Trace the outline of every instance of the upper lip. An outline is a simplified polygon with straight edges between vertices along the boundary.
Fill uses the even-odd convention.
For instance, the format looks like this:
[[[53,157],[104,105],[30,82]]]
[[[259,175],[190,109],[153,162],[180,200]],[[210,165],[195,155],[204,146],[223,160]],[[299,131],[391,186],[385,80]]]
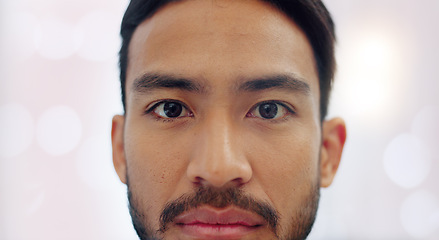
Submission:
[[[247,227],[257,227],[265,224],[265,221],[258,215],[245,210],[234,207],[229,207],[221,209],[214,208],[207,206],[203,206],[198,208],[190,210],[181,214],[174,219],[174,223],[180,225],[206,224],[211,225],[241,225]]]

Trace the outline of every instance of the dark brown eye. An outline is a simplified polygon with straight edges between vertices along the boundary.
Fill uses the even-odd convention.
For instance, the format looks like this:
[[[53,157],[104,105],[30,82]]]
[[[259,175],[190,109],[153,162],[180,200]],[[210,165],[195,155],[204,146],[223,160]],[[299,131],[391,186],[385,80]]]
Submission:
[[[156,105],[153,109],[153,110],[155,114],[156,115],[161,118],[167,118],[167,119],[171,118],[188,117],[192,116],[192,114],[182,103],[171,101],[164,101],[157,104]]]
[[[262,104],[258,107],[259,115],[263,118],[267,119],[271,119],[275,118],[278,112],[278,109],[277,104],[273,103],[266,103]]]
[[[274,120],[278,119],[283,118],[290,113],[294,115],[294,111],[292,110],[283,103],[281,103],[277,101],[265,101],[267,102],[262,102],[253,107],[251,111],[247,113],[248,118],[249,117],[253,117],[270,120]]]
[[[166,116],[170,118],[175,118],[180,116],[182,112],[183,108],[183,107],[181,104],[173,102],[166,102],[168,103],[164,103],[163,107],[163,111]]]

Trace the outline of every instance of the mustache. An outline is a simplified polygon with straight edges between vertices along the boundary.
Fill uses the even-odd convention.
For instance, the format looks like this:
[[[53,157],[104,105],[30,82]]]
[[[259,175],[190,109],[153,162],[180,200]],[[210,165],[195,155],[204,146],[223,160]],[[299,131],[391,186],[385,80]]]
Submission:
[[[279,218],[278,212],[269,204],[265,202],[259,201],[252,197],[246,194],[240,189],[235,187],[221,188],[216,188],[208,186],[209,187],[198,187],[194,193],[185,194],[173,201],[166,204],[160,216],[160,227],[159,232],[163,233],[167,230],[167,226],[174,221],[175,218],[186,211],[196,208],[203,205],[208,205],[217,208],[224,208],[228,206],[234,206],[257,214],[263,218],[274,233],[275,233]]]

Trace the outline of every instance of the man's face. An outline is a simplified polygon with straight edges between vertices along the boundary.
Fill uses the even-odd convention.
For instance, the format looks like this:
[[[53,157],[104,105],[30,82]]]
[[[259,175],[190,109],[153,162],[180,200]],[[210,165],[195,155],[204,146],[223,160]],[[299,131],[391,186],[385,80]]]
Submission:
[[[338,164],[338,160],[331,160],[319,118],[319,88],[318,75],[312,49],[303,31],[287,17],[268,4],[258,1],[213,1],[197,0],[168,4],[136,29],[130,44],[126,88],[126,115],[113,118],[113,150],[115,167],[122,181],[128,185],[132,217],[137,231],[142,239],[300,239],[305,238],[312,225],[317,208],[319,185],[329,186]]]

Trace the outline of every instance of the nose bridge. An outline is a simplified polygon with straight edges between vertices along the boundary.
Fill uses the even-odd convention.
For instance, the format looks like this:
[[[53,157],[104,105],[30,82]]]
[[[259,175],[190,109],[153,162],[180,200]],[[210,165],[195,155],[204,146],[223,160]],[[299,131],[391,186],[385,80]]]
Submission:
[[[232,148],[233,133],[232,130],[233,127],[231,121],[226,114],[220,114],[211,115],[207,120],[203,130],[203,137],[206,144],[206,153],[210,161],[209,161],[211,166],[219,165],[219,166],[232,160],[233,155]]]
[[[219,111],[206,117],[200,125],[197,143],[193,152],[191,161],[188,168],[188,176],[191,181],[211,185],[216,187],[220,187],[230,182],[244,183],[250,180],[252,174],[251,168],[240,147],[238,136],[239,132],[235,131],[235,126],[232,117],[224,111]]]

